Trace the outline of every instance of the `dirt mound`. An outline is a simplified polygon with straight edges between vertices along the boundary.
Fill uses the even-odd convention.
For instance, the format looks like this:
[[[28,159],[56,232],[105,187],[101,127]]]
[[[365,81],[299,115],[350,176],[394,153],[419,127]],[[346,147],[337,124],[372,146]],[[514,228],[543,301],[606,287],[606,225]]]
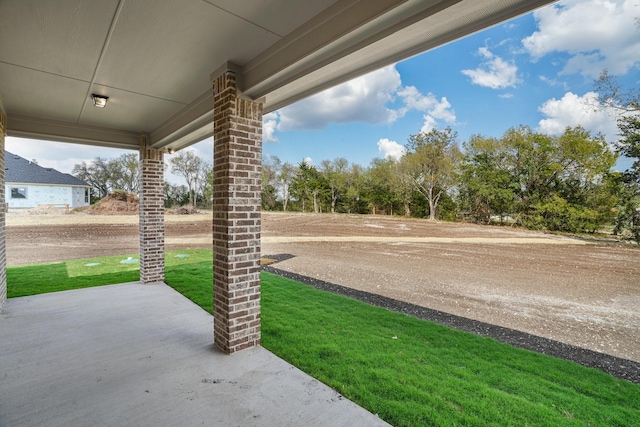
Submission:
[[[115,192],[109,194],[87,210],[88,213],[95,215],[108,215],[137,214],[139,211],[139,200],[136,194],[120,192]]]

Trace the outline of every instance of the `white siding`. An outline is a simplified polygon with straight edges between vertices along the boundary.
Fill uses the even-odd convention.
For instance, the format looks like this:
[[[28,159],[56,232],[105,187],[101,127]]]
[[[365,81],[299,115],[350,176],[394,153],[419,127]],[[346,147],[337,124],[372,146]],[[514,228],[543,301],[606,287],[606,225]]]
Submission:
[[[84,188],[80,187],[61,186],[28,185],[7,183],[5,197],[10,208],[32,208],[44,204],[68,204],[70,208],[86,206],[89,204],[84,202]],[[12,193],[11,189],[16,187],[26,189],[26,198],[12,198]]]
[[[80,187],[73,187],[71,188],[72,192],[72,202],[70,207],[73,208],[87,206],[90,204],[87,202],[85,202],[85,196],[86,188]]]

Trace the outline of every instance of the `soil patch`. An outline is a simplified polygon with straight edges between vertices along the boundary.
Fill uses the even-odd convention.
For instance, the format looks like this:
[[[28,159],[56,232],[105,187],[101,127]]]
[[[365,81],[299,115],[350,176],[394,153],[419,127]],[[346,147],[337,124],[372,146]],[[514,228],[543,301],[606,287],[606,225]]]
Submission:
[[[265,257],[280,260],[273,266],[281,270],[481,322],[515,330],[603,353],[640,362],[640,250],[633,246],[585,240],[509,228],[456,223],[438,223],[421,220],[375,216],[263,213],[262,251]],[[136,254],[139,243],[137,217],[130,215],[75,215],[41,216],[9,214],[7,218],[7,265],[57,261],[103,255]],[[210,248],[212,243],[211,213],[194,215],[165,215],[165,240],[167,249]],[[291,254],[283,258],[274,258],[268,254]]]
[[[22,211],[22,214],[27,215],[34,215],[38,216],[43,215],[65,215],[71,213],[66,207],[56,206],[54,205],[46,204],[44,205],[40,205],[34,208],[32,208]]]
[[[84,212],[94,215],[118,215],[137,214],[139,211],[139,200],[137,195],[129,193],[117,192],[108,194],[94,205],[83,209]]]

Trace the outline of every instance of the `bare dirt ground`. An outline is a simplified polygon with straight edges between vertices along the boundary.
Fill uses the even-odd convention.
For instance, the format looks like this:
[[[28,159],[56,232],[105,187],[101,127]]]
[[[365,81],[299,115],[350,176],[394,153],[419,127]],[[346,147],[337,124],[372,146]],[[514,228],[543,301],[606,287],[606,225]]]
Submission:
[[[291,258],[276,265],[279,269],[378,294],[430,308],[522,331],[612,355],[640,362],[640,248],[506,228],[454,223],[433,223],[423,220],[369,216],[263,213],[262,254],[292,254]],[[10,213],[7,217],[7,259],[9,265],[59,261],[68,259],[138,252],[137,216],[55,215],[27,215]],[[167,249],[211,248],[211,215],[165,215]]]

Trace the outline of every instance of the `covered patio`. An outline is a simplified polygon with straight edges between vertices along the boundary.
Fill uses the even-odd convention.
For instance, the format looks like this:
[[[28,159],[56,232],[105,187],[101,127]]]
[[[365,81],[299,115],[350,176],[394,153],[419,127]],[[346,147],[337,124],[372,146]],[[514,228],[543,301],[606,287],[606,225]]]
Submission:
[[[138,282],[10,299],[1,313],[0,342],[4,343],[0,356],[3,373],[0,391],[0,425],[7,426],[168,426],[217,425],[221,426],[276,425],[383,426],[388,424],[259,346],[228,357],[211,345],[211,315],[166,285],[144,285]]]
[[[346,0],[292,1],[171,0],[160,3],[152,0],[108,0],[97,2],[74,0],[11,0],[0,3],[0,222],[0,346],[0,364],[16,383],[2,382],[0,424],[22,424],[23,411],[36,411],[36,399],[59,399],[62,395],[37,389],[44,374],[34,368],[49,363],[49,383],[50,391],[65,389],[76,396],[39,406],[48,425],[86,425],[82,413],[102,400],[91,395],[104,379],[95,369],[121,370],[110,379],[112,387],[122,387],[124,397],[134,392],[132,379],[147,372],[148,387],[136,398],[115,399],[121,406],[95,408],[94,424],[121,424],[118,410],[144,408],[161,424],[168,424],[160,414],[189,414],[188,396],[175,397],[177,384],[186,381],[213,406],[208,418],[219,425],[248,424],[245,418],[220,418],[251,394],[241,383],[262,390],[246,408],[303,403],[309,379],[296,372],[288,386],[298,398],[270,401],[266,389],[281,380],[279,372],[294,371],[259,347],[227,360],[201,341],[211,333],[211,316],[184,311],[164,283],[164,155],[214,136],[214,213],[213,224],[214,276],[213,341],[220,352],[229,354],[260,345],[260,234],[262,115],[335,85],[538,8],[552,0]],[[140,284],[109,287],[112,296],[96,295],[107,290],[89,290],[6,301],[4,135],[135,150],[140,153]],[[291,411],[279,408],[271,413],[280,425],[308,425]],[[137,359],[156,352],[168,357],[148,372]],[[235,385],[203,382],[194,388],[195,379],[225,379],[227,370],[234,371]],[[86,330],[78,329],[88,314],[74,308],[84,299],[94,312]],[[117,336],[123,325],[136,325],[133,336]],[[263,385],[257,377],[262,371],[273,372]],[[99,355],[112,350],[121,352],[105,359]],[[263,418],[254,424],[273,425],[270,418]],[[215,394],[221,389],[234,389],[236,394]],[[142,347],[138,350],[117,344],[122,342]],[[168,366],[179,367],[164,376]],[[95,358],[105,365],[90,365]],[[165,339],[174,343],[164,348]]]

